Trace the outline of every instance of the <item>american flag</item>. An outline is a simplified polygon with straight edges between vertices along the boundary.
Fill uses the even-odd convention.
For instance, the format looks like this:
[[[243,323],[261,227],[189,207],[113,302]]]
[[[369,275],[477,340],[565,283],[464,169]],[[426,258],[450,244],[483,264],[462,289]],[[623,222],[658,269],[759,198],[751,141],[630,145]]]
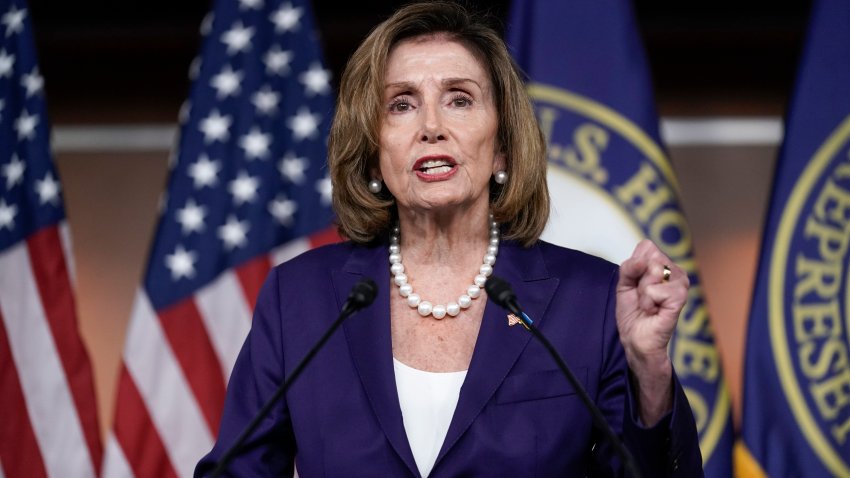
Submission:
[[[51,157],[42,77],[39,72],[28,12],[24,0],[0,0],[0,411],[0,476],[15,477],[65,476],[72,477],[96,476],[102,455],[91,365],[78,331],[73,285],[74,276],[69,235],[58,176]]]
[[[219,0],[201,26],[204,39],[201,55],[190,68],[193,84],[187,104],[182,108],[180,136],[144,281],[136,297],[125,346],[118,388],[114,426],[107,442],[103,473],[105,477],[149,477],[190,476],[197,461],[211,449],[218,427],[229,373],[250,326],[251,310],[261,284],[271,266],[319,244],[339,240],[332,223],[330,182],[326,167],[326,135],[332,118],[333,100],[329,72],[324,68],[309,3],[303,0]]]

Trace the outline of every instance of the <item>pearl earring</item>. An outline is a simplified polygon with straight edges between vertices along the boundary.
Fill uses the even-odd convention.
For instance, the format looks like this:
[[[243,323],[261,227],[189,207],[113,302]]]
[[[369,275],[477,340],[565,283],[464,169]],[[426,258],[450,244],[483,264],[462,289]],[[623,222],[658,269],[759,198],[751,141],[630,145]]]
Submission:
[[[376,179],[371,179],[368,183],[368,190],[374,194],[377,194],[381,192],[382,188],[382,183],[380,180]]]
[[[494,173],[494,179],[497,184],[503,185],[506,183],[508,176],[505,170],[499,170]]]

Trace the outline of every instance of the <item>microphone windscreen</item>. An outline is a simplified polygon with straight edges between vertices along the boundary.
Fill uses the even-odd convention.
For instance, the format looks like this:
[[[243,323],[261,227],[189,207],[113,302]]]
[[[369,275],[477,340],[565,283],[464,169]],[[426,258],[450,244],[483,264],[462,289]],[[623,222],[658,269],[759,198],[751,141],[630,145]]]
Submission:
[[[364,278],[356,284],[352,289],[348,299],[352,306],[358,309],[366,307],[372,303],[375,299],[377,294],[377,284],[370,278]]]
[[[491,275],[487,280],[484,287],[490,299],[502,307],[510,309],[509,305],[512,298],[515,301],[515,295],[509,283],[497,276]]]

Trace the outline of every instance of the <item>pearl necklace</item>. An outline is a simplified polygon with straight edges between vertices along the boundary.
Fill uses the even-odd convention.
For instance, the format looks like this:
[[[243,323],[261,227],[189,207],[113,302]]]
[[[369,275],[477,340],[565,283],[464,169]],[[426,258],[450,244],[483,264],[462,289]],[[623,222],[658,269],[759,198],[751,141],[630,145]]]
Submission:
[[[431,315],[436,319],[441,319],[448,315],[454,317],[458,315],[462,309],[470,308],[473,299],[478,298],[488,277],[492,274],[500,241],[499,234],[499,226],[491,214],[489,218],[490,226],[489,244],[478,274],[474,277],[473,284],[468,287],[465,293],[459,296],[456,302],[452,302],[446,305],[439,304],[435,305],[416,294],[408,280],[402,261],[399,240],[400,229],[398,225],[393,228],[390,236],[389,255],[390,269],[393,276],[393,282],[398,286],[400,295],[406,298],[409,306],[416,309],[423,318]]]

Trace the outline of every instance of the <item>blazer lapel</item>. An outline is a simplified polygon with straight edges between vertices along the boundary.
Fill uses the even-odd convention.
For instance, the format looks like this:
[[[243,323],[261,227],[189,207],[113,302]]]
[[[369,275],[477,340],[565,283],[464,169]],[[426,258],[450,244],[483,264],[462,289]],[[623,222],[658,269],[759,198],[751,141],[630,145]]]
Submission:
[[[354,251],[341,271],[334,271],[333,281],[340,309],[354,284],[365,276],[370,276],[378,285],[378,294],[373,304],[345,322],[343,326],[353,361],[377,419],[389,442],[414,475],[418,475],[418,470],[407,439],[397,393],[392,356],[389,299],[389,268],[386,256],[386,249],[379,246],[374,248],[355,247]]]
[[[531,334],[520,326],[509,327],[507,321],[507,311],[488,301],[467,376],[461,390],[458,403],[446,437],[435,464],[435,468],[471,425],[499,387],[531,339]],[[539,326],[558,284],[558,279],[550,278],[538,245],[527,249],[512,243],[502,243],[494,273],[511,284],[521,305],[534,322],[535,326]]]

